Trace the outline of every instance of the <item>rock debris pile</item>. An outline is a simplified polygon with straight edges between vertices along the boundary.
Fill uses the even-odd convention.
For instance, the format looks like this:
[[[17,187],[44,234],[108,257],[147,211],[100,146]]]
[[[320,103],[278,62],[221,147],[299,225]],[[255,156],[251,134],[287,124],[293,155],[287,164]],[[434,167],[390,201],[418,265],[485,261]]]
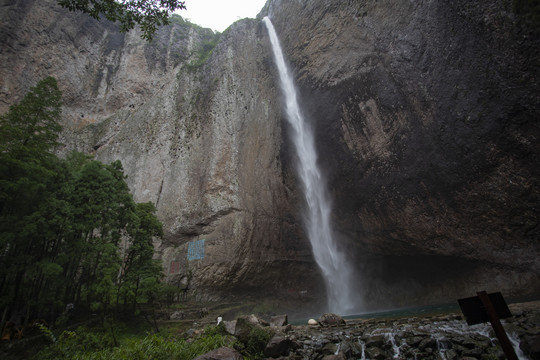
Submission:
[[[250,327],[264,327],[271,329],[272,335],[263,352],[266,358],[323,360],[358,359],[462,359],[475,360],[502,359],[506,358],[489,324],[469,326],[459,314],[449,314],[407,318],[355,320],[344,321],[335,314],[326,314],[319,318],[316,325],[293,326],[287,323],[287,318],[283,317],[266,322],[252,315],[242,317],[224,324],[229,334],[239,337],[245,336]],[[540,359],[540,302],[512,306],[513,318],[502,321],[519,359]],[[199,359],[216,359],[215,352],[209,358],[204,355]],[[235,358],[242,358],[238,352]]]

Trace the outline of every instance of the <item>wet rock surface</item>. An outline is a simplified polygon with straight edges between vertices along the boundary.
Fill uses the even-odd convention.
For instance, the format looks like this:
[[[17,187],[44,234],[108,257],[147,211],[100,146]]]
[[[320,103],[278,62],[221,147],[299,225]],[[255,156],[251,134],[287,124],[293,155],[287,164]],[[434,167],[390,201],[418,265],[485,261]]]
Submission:
[[[460,314],[453,313],[420,317],[357,320],[348,320],[345,324],[326,326],[288,326],[275,329],[276,333],[268,343],[264,353],[267,358],[328,360],[347,359],[445,359],[449,360],[466,359],[488,360],[506,358],[490,325],[486,324],[468,326]],[[539,359],[538,340],[540,336],[540,329],[536,321],[540,315],[540,302],[516,304],[510,306],[514,316],[502,321],[519,359]]]
[[[345,320],[340,316],[336,314],[331,313],[327,313],[325,314],[324,314],[319,318],[318,323],[322,326],[336,326],[345,325]]]
[[[540,194],[533,184],[539,180],[540,132],[536,119],[540,116],[540,57],[540,38],[517,10],[518,4],[509,0],[404,2],[400,1],[302,1],[274,0],[267,7],[298,80],[304,108],[315,129],[321,164],[327,171],[333,198],[334,219],[348,254],[357,260],[359,284],[368,303],[377,305],[405,303],[420,295],[428,302],[435,303],[449,294],[457,297],[476,292],[477,283],[510,293],[539,291],[539,227],[537,206]]]

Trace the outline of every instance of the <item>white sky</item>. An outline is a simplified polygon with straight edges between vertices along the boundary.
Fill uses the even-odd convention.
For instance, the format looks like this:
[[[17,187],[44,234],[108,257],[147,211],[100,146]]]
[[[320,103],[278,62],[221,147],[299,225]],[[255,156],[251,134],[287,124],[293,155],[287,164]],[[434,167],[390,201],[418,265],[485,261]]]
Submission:
[[[266,0],[185,0],[186,10],[179,10],[175,12],[192,23],[205,27],[210,28],[216,31],[222,32],[235,21],[245,18],[254,18],[260,11],[266,2]]]

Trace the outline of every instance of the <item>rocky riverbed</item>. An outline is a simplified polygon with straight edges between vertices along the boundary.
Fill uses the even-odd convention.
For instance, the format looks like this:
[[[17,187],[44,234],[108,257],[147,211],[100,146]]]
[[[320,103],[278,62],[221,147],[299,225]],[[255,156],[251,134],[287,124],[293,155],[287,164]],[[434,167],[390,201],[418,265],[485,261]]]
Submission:
[[[468,326],[460,313],[448,313],[420,317],[364,319],[357,319],[345,321],[319,318],[316,325],[307,325],[295,326],[286,324],[283,317],[273,318],[270,322],[266,322],[252,315],[239,318],[238,320],[225,323],[228,332],[238,337],[245,333],[249,326],[268,327],[272,332],[273,336],[264,349],[264,354],[267,358],[332,360],[347,359],[481,359],[481,360],[506,358],[490,325],[486,324]],[[510,305],[513,317],[503,320],[503,324],[515,349],[519,359],[540,359],[540,301]],[[215,353],[201,359],[240,358],[240,354],[233,355],[226,351],[227,357],[217,357]]]

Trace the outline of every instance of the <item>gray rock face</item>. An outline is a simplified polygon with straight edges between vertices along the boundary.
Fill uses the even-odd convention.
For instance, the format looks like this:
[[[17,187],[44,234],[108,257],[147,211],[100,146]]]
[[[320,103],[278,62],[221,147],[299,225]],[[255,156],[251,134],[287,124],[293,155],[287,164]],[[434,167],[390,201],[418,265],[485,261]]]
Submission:
[[[326,171],[333,200],[335,229],[358,269],[358,286],[367,306],[408,305],[419,302],[448,301],[482,290],[503,290],[507,296],[540,292],[539,233],[539,128],[536,120],[540,116],[538,35],[510,0],[405,2],[401,1],[298,1],[270,0],[260,15],[270,14],[300,85],[301,103],[317,134],[320,162]],[[215,38],[211,31],[179,23],[161,28],[152,43],[143,43],[137,31],[121,34],[113,23],[95,21],[82,14],[70,13],[56,6],[54,0],[0,0],[0,113],[23,96],[28,88],[47,75],[56,76],[64,93],[62,154],[74,149],[91,153],[104,162],[121,160],[136,200],[154,202],[165,229],[164,240],[156,245],[156,254],[162,259],[168,280],[198,299],[213,300],[251,295],[308,302],[324,298],[324,289],[301,225],[302,197],[295,178],[293,153],[282,118],[280,95],[266,30],[259,20],[242,20],[221,35],[207,62],[201,62],[204,47]]]
[[[66,145],[62,153],[74,150],[92,153],[103,162],[121,160],[136,200],[154,202],[166,233],[163,242],[156,245],[170,281],[198,299],[215,300],[231,295],[265,293],[280,297],[293,295],[301,300],[325,297],[318,286],[321,280],[298,222],[295,184],[291,170],[282,164],[282,134],[279,98],[270,68],[272,64],[261,24],[256,20],[239,22],[223,35],[206,63],[200,61],[204,47],[216,36],[209,30],[178,23],[161,28],[151,43],[142,42],[139,31],[121,34],[113,23],[95,21],[82,14],[70,13],[56,6],[54,0],[42,1],[3,1],[1,34],[0,75],[1,79],[0,112],[16,101],[38,80],[48,75],[57,77],[64,96],[63,118],[65,130],[61,140]],[[195,255],[187,258],[190,245],[197,246]]]
[[[271,17],[300,83],[304,107],[316,130],[321,163],[327,172],[334,201],[334,220],[349,254],[359,264],[359,288],[367,299],[379,299],[379,306],[390,303],[409,303],[421,293],[425,301],[439,301],[474,293],[482,287],[502,290],[509,295],[539,291],[539,189],[534,185],[539,179],[539,128],[536,120],[540,114],[539,81],[540,68],[538,26],[529,21],[536,13],[528,13],[514,1],[431,1],[427,2],[379,1],[296,1],[276,0],[268,3],[266,11]]]

